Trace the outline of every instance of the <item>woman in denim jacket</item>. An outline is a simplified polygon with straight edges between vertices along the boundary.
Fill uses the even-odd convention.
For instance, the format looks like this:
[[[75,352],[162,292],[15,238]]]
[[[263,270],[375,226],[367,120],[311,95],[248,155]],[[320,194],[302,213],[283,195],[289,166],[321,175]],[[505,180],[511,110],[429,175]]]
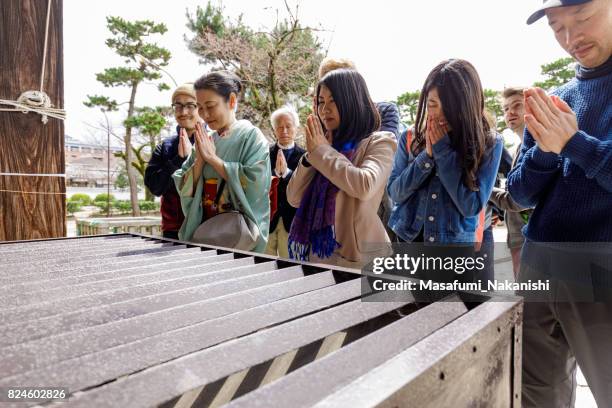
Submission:
[[[467,60],[451,59],[442,62],[432,70],[426,80],[421,92],[414,130],[410,129],[402,134],[387,187],[388,193],[395,204],[388,224],[402,241],[413,242],[423,241],[431,244],[472,243],[480,241],[477,230],[482,211],[486,206],[493,188],[500,161],[503,145],[502,138],[491,129],[484,114],[484,95],[479,77],[474,67]]]

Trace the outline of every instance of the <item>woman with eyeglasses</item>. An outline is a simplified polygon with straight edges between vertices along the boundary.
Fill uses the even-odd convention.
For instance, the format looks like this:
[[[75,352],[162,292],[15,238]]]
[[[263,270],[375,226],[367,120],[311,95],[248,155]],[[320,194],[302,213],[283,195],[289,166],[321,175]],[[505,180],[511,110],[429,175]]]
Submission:
[[[188,83],[178,87],[172,94],[172,105],[177,123],[177,135],[165,140],[156,147],[146,168],[144,182],[147,187],[155,196],[161,196],[162,233],[165,238],[178,239],[178,232],[183,222],[184,218],[181,208],[180,200],[172,179],[172,174],[179,169],[191,151],[191,147],[194,142],[196,124],[201,120],[198,115],[196,95],[193,83]]]
[[[268,240],[270,211],[269,192],[271,180],[271,174],[268,142],[260,130],[247,120],[237,120],[236,115],[238,97],[242,88],[240,80],[236,75],[227,71],[215,71],[199,78],[194,84],[199,116],[213,132],[209,134],[202,123],[196,123],[194,134],[194,149],[189,149],[186,134],[183,138],[183,145],[190,150],[190,155],[173,177],[179,194],[185,218],[178,235],[181,240],[192,241],[195,233],[203,222],[222,212],[238,211],[249,220],[255,242],[247,247],[236,248],[264,253]]]

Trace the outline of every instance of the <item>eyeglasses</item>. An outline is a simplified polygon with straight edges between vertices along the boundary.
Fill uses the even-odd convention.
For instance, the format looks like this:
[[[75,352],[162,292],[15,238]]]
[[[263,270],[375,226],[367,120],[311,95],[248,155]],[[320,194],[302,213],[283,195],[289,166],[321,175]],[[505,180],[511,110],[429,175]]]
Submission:
[[[172,106],[174,112],[178,113],[182,113],[184,109],[187,109],[188,113],[192,113],[198,109],[197,105],[192,103],[183,104],[179,103],[173,103]]]

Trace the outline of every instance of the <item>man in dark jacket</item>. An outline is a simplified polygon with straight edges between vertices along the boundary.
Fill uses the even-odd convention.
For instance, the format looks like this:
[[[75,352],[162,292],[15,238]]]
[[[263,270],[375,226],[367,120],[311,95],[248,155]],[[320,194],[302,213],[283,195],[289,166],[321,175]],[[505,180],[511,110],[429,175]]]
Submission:
[[[296,210],[287,202],[286,193],[287,186],[292,174],[305,150],[293,142],[299,127],[299,117],[296,111],[290,107],[282,107],[271,114],[271,122],[277,141],[270,149],[270,159],[273,175],[279,179],[276,189],[276,210],[270,221],[270,231],[266,253],[272,255],[277,255],[283,258],[288,258],[288,235]]]
[[[391,102],[377,102],[376,106],[381,118],[381,125],[379,129],[381,131],[388,131],[394,133],[398,142],[401,134],[402,128],[406,128],[400,122],[398,106]],[[388,225],[390,215],[393,208],[393,203],[385,189],[378,212],[379,216],[392,242],[396,240],[395,234]]]
[[[195,125],[200,119],[198,115],[197,102],[193,84],[184,84],[176,89],[172,96],[172,105],[178,125],[176,136],[166,139],[156,147],[146,168],[144,180],[145,184],[154,195],[161,196],[162,231],[165,238],[178,239],[178,232],[184,220],[179,197],[172,179],[172,175],[182,164],[191,151],[194,139]]]
[[[400,121],[400,117],[398,108],[396,104],[391,102],[377,102],[376,106],[381,118],[381,124],[379,130],[382,131],[388,131],[393,133],[398,141],[403,130]]]

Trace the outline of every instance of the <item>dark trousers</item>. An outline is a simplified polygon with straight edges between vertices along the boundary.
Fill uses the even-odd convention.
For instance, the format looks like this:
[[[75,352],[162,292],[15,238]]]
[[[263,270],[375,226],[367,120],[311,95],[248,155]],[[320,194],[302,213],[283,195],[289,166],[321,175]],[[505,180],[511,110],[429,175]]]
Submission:
[[[610,247],[596,250],[596,243],[586,244],[563,244],[561,248],[552,247],[562,244],[543,244],[526,241],[523,247],[518,282],[550,280],[550,291],[518,292],[524,296],[522,395],[522,407],[555,408],[574,406],[576,394],[576,362],[580,367],[599,407],[612,407],[612,292],[611,288],[612,252]]]
[[[178,233],[178,231],[163,231],[163,238],[167,238],[172,239],[179,240]]]
[[[486,280],[494,280],[494,239],[491,225],[490,227],[484,230],[483,233],[482,243],[479,251],[476,252],[476,256],[480,256],[484,257],[485,268],[478,273],[477,279],[481,279],[486,287]]]

